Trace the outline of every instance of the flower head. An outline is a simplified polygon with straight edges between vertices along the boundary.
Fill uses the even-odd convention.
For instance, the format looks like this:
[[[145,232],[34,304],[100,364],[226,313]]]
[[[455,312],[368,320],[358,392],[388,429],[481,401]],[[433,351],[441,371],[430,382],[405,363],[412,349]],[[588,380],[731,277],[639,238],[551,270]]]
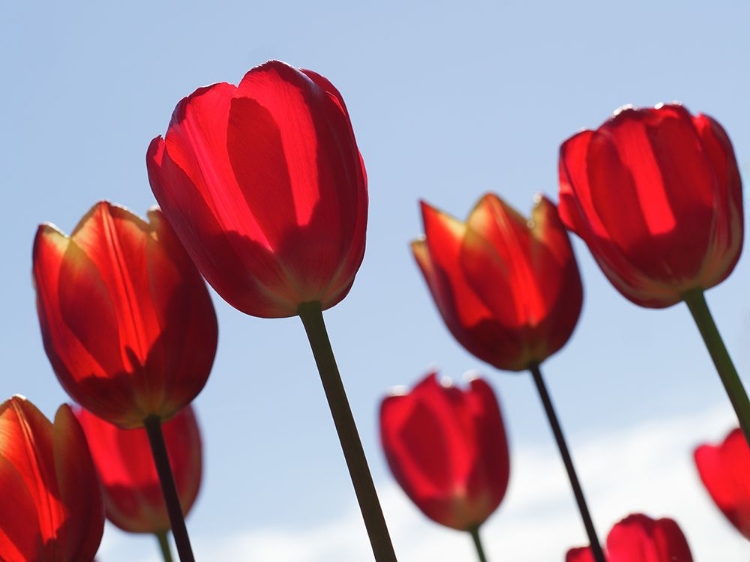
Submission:
[[[642,514],[632,514],[616,524],[609,533],[606,544],[606,557],[608,562],[694,562],[686,539],[676,522],[670,518],[654,519]],[[566,556],[566,562],[595,562],[589,547],[579,547],[569,550]]]
[[[431,519],[443,525],[460,530],[470,530],[482,524],[497,508],[505,494],[509,477],[509,454],[505,431],[497,399],[491,388],[484,380],[477,378],[470,381],[467,391],[438,381],[435,373],[431,373],[408,393],[388,395],[382,402],[380,412],[381,439],[386,458],[395,478],[413,502]]]
[[[695,289],[708,289],[723,281],[732,271],[740,256],[743,240],[742,184],[731,142],[720,124],[706,115],[691,115],[682,105],[671,104],[642,109],[623,108],[596,130],[586,130],[565,141],[560,150],[560,215],[564,223],[585,241],[605,275],[624,296],[638,305],[655,308],[667,307],[682,300],[685,293]]]
[[[412,243],[412,250],[445,323],[456,339],[472,354],[500,369],[515,371],[525,370],[532,364],[539,363],[560,349],[568,340],[577,322],[582,304],[582,284],[568,236],[558,216],[554,204],[544,197],[538,197],[528,221],[494,194],[487,194],[477,203],[466,222],[462,222],[422,202],[425,238]]]
[[[368,199],[366,175],[343,98],[327,79],[311,71],[297,69],[275,60],[249,70],[238,86],[222,83],[199,89],[178,103],[165,136],[155,138],[148,149],[147,162],[150,185],[166,216],[205,278],[227,302],[245,313],[261,317],[284,317],[296,315],[299,304],[319,301],[324,310],[338,303],[348,294],[364,255]]]
[[[148,211],[149,223],[125,209],[101,201],[91,209],[69,237],[48,223],[39,227],[34,244],[33,269],[37,298],[37,308],[45,350],[61,384],[74,400],[100,417],[123,427],[137,427],[150,415],[167,419],[195,398],[206,382],[215,357],[218,329],[214,309],[206,286],[177,238],[158,210]]]

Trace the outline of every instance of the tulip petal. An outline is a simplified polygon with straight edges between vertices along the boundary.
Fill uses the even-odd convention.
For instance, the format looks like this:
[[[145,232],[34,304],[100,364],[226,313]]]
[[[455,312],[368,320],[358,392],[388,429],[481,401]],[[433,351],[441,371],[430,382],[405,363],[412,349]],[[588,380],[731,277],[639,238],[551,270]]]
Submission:
[[[543,314],[544,308],[529,260],[530,256],[531,236],[524,217],[493,195],[489,194],[482,198],[470,214],[466,224],[467,229],[462,248],[461,265],[473,290],[496,318],[506,322],[510,331],[535,323],[535,316]],[[519,288],[524,292],[516,298],[511,298]]]
[[[462,241],[466,231],[465,224],[423,202],[421,206],[425,230],[425,240],[412,245],[413,252],[435,299],[437,305],[448,327],[457,339],[463,342],[467,340],[462,334],[464,327],[473,328],[490,316],[490,312],[472,290],[461,268],[460,260]]]
[[[644,271],[654,271],[653,275],[682,282],[683,272],[692,272],[699,268],[706,249],[712,224],[714,193],[714,177],[689,114],[679,105],[638,112],[630,108],[618,114],[594,136],[589,162],[594,203],[614,242],[634,261],[634,265]]]
[[[75,505],[85,506],[85,517],[69,517],[65,524],[64,533],[60,533],[65,539],[65,560],[93,560],[100,545],[104,527],[104,506],[100,486],[83,431],[68,406],[63,404],[58,410],[55,419],[53,431],[53,450],[55,458],[56,479],[60,492],[60,497],[64,505],[70,506]]]
[[[244,203],[234,206],[224,203],[219,206],[212,202],[213,193],[208,185],[194,184],[186,173],[172,158],[165,141],[157,137],[150,144],[147,155],[147,164],[152,191],[173,228],[180,233],[180,239],[209,284],[231,305],[245,312],[252,311],[259,317],[277,317],[282,309],[287,317],[296,314],[296,309],[288,305],[286,292],[287,278],[274,258],[264,235],[254,226],[255,222]],[[249,238],[248,231],[256,236],[260,241]],[[242,231],[243,217],[247,226]],[[282,289],[273,292],[272,287]],[[169,131],[166,139],[172,138]],[[255,270],[259,275],[250,275]]]
[[[5,562],[26,562],[40,559],[42,548],[42,534],[39,528],[37,511],[35,503],[27,488],[24,479],[12,462],[0,456],[0,491],[5,505],[13,506],[12,510],[0,510],[0,551]]]
[[[34,244],[33,258],[35,283],[37,294],[37,305],[45,348],[55,371],[66,390],[74,392],[77,379],[87,376],[103,376],[107,372],[122,370],[121,356],[110,352],[106,345],[120,340],[114,323],[105,321],[109,313],[113,314],[108,294],[98,274],[93,269],[93,265],[65,235],[51,225],[42,225],[38,229]],[[91,313],[96,311],[101,318],[98,323],[98,336],[83,343],[75,330],[76,319]],[[64,289],[70,286],[61,274],[65,260],[72,261],[77,267],[66,266],[66,272],[81,284],[81,291]],[[71,311],[66,298],[71,297],[79,307],[71,307],[75,312],[66,316],[63,310]],[[85,299],[86,305],[80,307],[81,299]],[[69,319],[75,324],[69,325]]]
[[[734,268],[740,256],[743,245],[743,228],[744,222],[742,192],[742,183],[737,162],[731,141],[722,126],[712,118],[699,114],[693,118],[693,122],[700,137],[707,157],[711,163],[716,176],[715,213],[712,235],[703,265],[702,284],[707,287],[713,286],[724,280]]]
[[[213,365],[218,341],[218,326],[214,308],[203,281],[175,234],[159,210],[151,210],[148,214],[150,231],[145,248],[146,261],[149,265],[146,278],[157,326],[161,331],[146,362],[146,373],[162,372],[164,378],[163,382],[144,392],[152,399],[148,407],[152,412],[164,409],[175,411],[187,404],[202,390]],[[151,377],[145,377],[143,383],[148,386]],[[187,349],[192,351],[188,353],[174,351]]]
[[[230,84],[221,83],[198,90],[182,100],[176,107],[165,139],[155,138],[147,151],[147,164],[151,186],[157,200],[191,256],[210,284],[222,295],[241,295],[243,300],[229,302],[242,310],[257,300],[262,307],[276,309],[283,303],[268,287],[286,286],[287,281],[284,273],[272,257],[273,248],[260,227],[237,182],[228,153],[227,138],[230,110],[237,88]],[[257,279],[247,274],[248,270],[261,272]]]
[[[364,177],[359,168],[361,163],[347,114],[336,97],[332,97],[303,73],[282,63],[270,62],[248,72],[241,82],[231,107],[227,142],[234,171],[249,208],[253,209],[272,248],[288,273],[289,283],[301,299],[324,295],[341,262],[349,255],[353,236],[362,226],[362,211],[366,206]]]
[[[474,437],[478,445],[478,454],[484,456],[485,463],[474,463],[467,479],[468,497],[483,498],[483,508],[491,512],[499,506],[506,492],[510,474],[510,461],[508,451],[508,444],[498,400],[489,384],[481,378],[474,378],[470,383],[470,392],[465,394],[475,430]]]
[[[52,455],[51,424],[37,408],[27,400],[20,397],[15,397],[0,405],[0,433],[4,438],[0,440],[0,457],[9,461],[21,475],[25,485],[35,505],[38,519],[39,531],[43,540],[55,539],[60,523],[65,520],[64,508],[57,487],[54,472],[54,459]]]

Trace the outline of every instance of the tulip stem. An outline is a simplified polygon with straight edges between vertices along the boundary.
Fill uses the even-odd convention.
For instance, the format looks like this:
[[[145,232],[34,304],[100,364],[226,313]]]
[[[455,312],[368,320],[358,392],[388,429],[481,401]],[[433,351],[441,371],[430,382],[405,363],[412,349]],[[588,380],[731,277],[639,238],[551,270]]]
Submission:
[[[697,289],[684,294],[684,299],[692,315],[707,348],[737,416],[741,428],[749,444],[750,442],[750,402],[744,387],[716,325],[706,302],[703,290]]]
[[[169,543],[168,541],[167,532],[163,531],[155,534],[157,538],[163,558],[164,562],[173,562],[173,559]]]
[[[570,481],[579,511],[583,520],[584,526],[589,539],[591,549],[595,562],[606,562],[587,505],[582,488],[578,479],[569,450],[553,405],[542,376],[541,370],[537,364],[533,364],[529,367],[531,372],[546,413]]]
[[[178,554],[181,562],[194,562],[194,557],[185,523],[184,518],[169,459],[162,429],[161,419],[156,416],[150,416],[144,420],[144,427],[148,436],[156,468],[160,481]]]
[[[298,311],[306,332],[319,372],[329,406],[368,534],[376,562],[396,562],[396,557],[365,455],[336,362],[324,322],[320,302],[308,302],[300,304]]]
[[[487,560],[481,540],[479,533],[479,526],[470,528],[468,533],[470,533],[477,551],[479,562],[487,562]]]

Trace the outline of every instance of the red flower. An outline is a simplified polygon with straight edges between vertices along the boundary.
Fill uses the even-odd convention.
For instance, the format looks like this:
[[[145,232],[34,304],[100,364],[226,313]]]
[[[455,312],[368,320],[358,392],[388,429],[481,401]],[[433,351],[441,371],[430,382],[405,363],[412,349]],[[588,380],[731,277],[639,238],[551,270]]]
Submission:
[[[38,312],[45,349],[60,382],[73,399],[100,417],[123,427],[139,427],[146,417],[155,416],[166,419],[190,402],[203,388],[212,366],[217,344],[217,321],[207,287],[159,210],[150,210],[148,223],[125,209],[102,201],[92,208],[69,237],[51,225],[40,225],[35,239],[33,258]]]
[[[539,363],[560,349],[568,340],[578,320],[582,303],[582,289],[580,277],[568,236],[559,218],[554,204],[544,197],[538,197],[529,221],[493,194],[487,194],[478,203],[464,223],[422,202],[425,238],[412,243],[413,252],[444,321],[455,338],[472,354],[500,369],[518,371]]]
[[[702,445],[695,450],[694,459],[702,482],[717,506],[729,520],[746,538],[750,539],[750,448],[741,430],[737,428],[730,432],[720,446]]]
[[[407,394],[387,396],[382,402],[380,412],[381,441],[387,461],[396,480],[415,504],[431,519],[443,525],[460,530],[470,530],[479,526],[495,511],[505,494],[509,477],[509,454],[505,431],[497,399],[490,386],[481,379],[473,379],[466,392],[453,386],[438,383],[436,375],[431,373]]]
[[[586,130],[570,138],[562,145],[560,153],[560,214],[564,223],[585,241],[605,275],[624,296],[638,305],[655,308],[667,307],[682,300],[684,294],[693,289],[707,289],[723,281],[732,271],[739,258],[743,241],[742,185],[732,145],[724,129],[712,118],[700,114],[693,116],[681,105],[663,105],[645,109],[623,108],[595,131]]]
[[[350,290],[364,254],[368,196],[365,171],[342,96],[326,78],[307,70],[298,70],[275,60],[250,70],[238,86],[222,83],[199,89],[178,103],[165,137],[154,138],[147,152],[149,178],[154,195],[202,274],[228,303],[249,315],[263,317],[286,317],[296,315],[300,303],[318,301],[324,310],[340,302]]]
[[[613,527],[607,538],[607,562],[692,562],[693,558],[684,535],[675,521],[668,518],[655,520],[643,514],[633,514],[622,520]],[[566,556],[566,562],[593,562],[594,559],[589,547],[570,549]]]
[[[159,480],[152,457],[148,436],[144,428],[130,429],[121,429],[101,419],[84,409],[78,409],[75,413],[85,433],[97,471],[104,487],[104,496],[107,518],[119,528],[131,533],[159,533],[168,531],[171,527]],[[185,515],[189,512],[197,496],[201,482],[202,464],[202,449],[199,429],[192,407],[188,406],[163,425],[164,436],[182,509]]]
[[[3,498],[0,510],[0,551],[3,562],[91,562],[98,549],[104,528],[104,509],[101,490],[83,432],[67,405],[59,407],[53,424],[30,402],[19,395],[0,404],[0,494]]]
[[[565,562],[596,562],[592,551],[590,547],[577,547],[569,550],[566,554]]]

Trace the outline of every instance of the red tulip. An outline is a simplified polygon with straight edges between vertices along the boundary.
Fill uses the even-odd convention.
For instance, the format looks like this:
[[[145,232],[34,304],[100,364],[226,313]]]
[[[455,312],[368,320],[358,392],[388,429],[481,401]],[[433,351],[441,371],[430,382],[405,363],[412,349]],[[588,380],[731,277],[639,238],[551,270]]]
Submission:
[[[298,70],[275,60],[250,70],[238,86],[222,83],[199,89],[178,103],[165,137],[154,138],[147,152],[148,177],[155,197],[202,274],[229,304],[250,315],[262,317],[286,317],[296,315],[299,304],[319,301],[324,309],[334,306],[348,294],[364,255],[368,197],[365,172],[343,98],[328,80],[309,70]]]
[[[568,340],[578,320],[582,303],[582,289],[580,277],[568,236],[559,218],[554,204],[544,197],[538,197],[529,221],[493,194],[487,194],[480,200],[464,223],[422,202],[425,238],[412,243],[413,252],[444,321],[455,338],[472,354],[500,369],[518,371],[539,363],[560,349]]]
[[[0,510],[0,558],[5,562],[91,562],[98,549],[104,528],[104,509],[101,490],[83,432],[69,408],[65,404],[58,409],[53,425],[31,402],[19,395],[0,404],[0,494],[3,498]]]
[[[694,459],[702,482],[717,506],[729,520],[746,538],[750,539],[750,448],[741,430],[737,428],[730,432],[722,443],[716,446],[702,445],[695,450]]]
[[[578,547],[569,550],[566,555],[565,562],[596,562],[596,561],[590,547]]]
[[[37,306],[45,349],[60,382],[73,399],[97,415],[122,427],[137,427],[150,415],[167,419],[195,398],[205,384],[213,362],[217,343],[217,321],[207,287],[159,210],[148,211],[149,223],[125,209],[102,201],[92,208],[69,237],[50,224],[39,226],[34,245],[34,276],[37,293]]]
[[[570,138],[562,145],[560,153],[560,215],[564,223],[585,241],[605,275],[624,296],[638,305],[655,308],[667,307],[682,300],[685,293],[695,289],[707,289],[723,281],[732,271],[739,258],[743,241],[742,185],[732,145],[724,129],[713,118],[700,114],[693,116],[682,106],[672,104],[643,109],[623,108],[595,131],[586,130]]]
[[[170,530],[170,523],[159,480],[152,457],[150,445],[145,429],[121,429],[101,419],[84,409],[78,409],[75,413],[86,435],[96,468],[104,487],[104,496],[107,518],[119,528],[132,533],[161,533]],[[183,513],[187,514],[195,501],[200,487],[202,468],[202,449],[199,429],[192,407],[188,406],[163,425],[163,432]]]
[[[509,477],[509,456],[507,440],[497,399],[490,386],[482,379],[472,379],[469,388],[464,391],[449,384],[440,384],[433,372],[406,394],[390,395],[383,400],[380,411],[381,440],[387,461],[395,478],[410,498],[427,517],[443,525],[460,530],[473,530],[485,521],[499,505],[505,493]]]
[[[632,514],[615,525],[610,532],[607,539],[607,562],[692,562],[693,560],[686,538],[675,521],[668,518],[655,520],[643,514]],[[566,554],[566,562],[593,562],[594,558],[589,548],[573,548]]]

